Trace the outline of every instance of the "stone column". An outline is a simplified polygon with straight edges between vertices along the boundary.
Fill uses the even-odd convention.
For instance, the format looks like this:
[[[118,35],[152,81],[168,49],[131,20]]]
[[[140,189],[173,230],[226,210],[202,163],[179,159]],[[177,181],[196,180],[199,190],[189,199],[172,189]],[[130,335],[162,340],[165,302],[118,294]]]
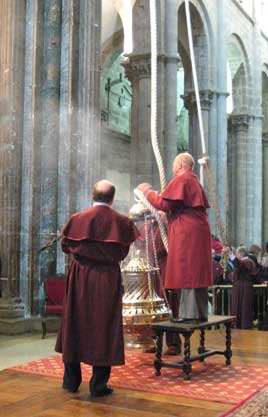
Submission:
[[[202,148],[198,118],[197,108],[195,95],[194,91],[184,96],[184,100],[185,106],[188,110],[189,114],[189,143],[190,151],[193,155],[196,161],[202,154]],[[213,92],[210,90],[202,90],[199,92],[200,96],[200,101],[203,121],[204,135],[206,142],[206,149],[208,150],[209,123],[209,116],[210,108],[213,97]],[[196,168],[198,171],[198,164],[196,164]]]
[[[26,18],[25,61],[24,96],[23,131],[22,156],[22,182],[21,205],[21,237],[20,252],[21,256],[20,261],[21,274],[20,285],[21,296],[26,308],[26,314],[35,313],[39,313],[38,306],[34,307],[34,298],[38,304],[39,294],[39,256],[38,252],[39,248],[40,195],[39,193],[40,175],[40,154],[41,120],[40,116],[41,110],[41,100],[40,96],[42,75],[43,33],[43,6],[40,1],[32,0],[27,0],[26,5]]]
[[[151,70],[150,56],[148,55],[138,56],[130,55],[128,63],[124,64],[126,71],[126,75],[131,82],[132,86],[131,130],[131,190],[135,188],[141,182],[155,183],[153,172],[154,155],[151,142],[150,121],[150,90],[151,86],[150,81],[150,68]],[[155,186],[159,189],[159,181]]]
[[[58,163],[59,121],[60,69],[61,24],[61,0],[47,0],[44,4],[44,13],[43,74],[42,97],[42,128],[41,151],[41,191],[40,208],[41,212],[40,221],[40,247],[44,246],[57,236],[57,207]],[[40,276],[42,281],[48,276],[56,273],[56,247],[55,245],[40,254]]]
[[[172,169],[173,161],[177,153],[176,144],[176,133],[177,129],[176,127],[177,105],[177,85],[178,55],[178,9],[177,0],[165,0],[165,59],[164,57],[165,64],[165,102],[163,103],[165,107],[164,112],[164,159],[166,170],[166,175],[168,180],[172,178]]]
[[[0,6],[0,99],[1,107],[0,130],[0,230],[1,234],[0,247],[0,254],[2,266],[1,278],[0,282],[2,295],[0,299],[0,319],[22,317],[25,313],[19,297],[19,283],[20,273],[19,262],[20,236],[21,172],[22,135],[23,95],[25,32],[25,2],[20,0],[2,0]]]
[[[247,221],[248,223],[247,214],[247,156],[245,151],[247,146],[247,142],[250,119],[249,115],[231,115],[230,120],[232,133],[231,134],[231,142],[232,154],[230,154],[231,160],[231,170],[230,174],[231,178],[230,197],[230,202],[233,213],[233,221],[231,225],[230,235],[232,236],[232,244],[236,246],[240,244],[247,244]]]
[[[263,144],[263,180],[262,187],[263,193],[262,206],[263,204],[262,223],[263,227],[262,228],[262,238],[263,246],[267,241],[268,243],[268,209],[267,211],[268,203],[268,150],[268,132],[264,132],[262,136]]]
[[[253,1],[253,17],[254,21],[252,41],[252,48],[253,54],[252,58],[254,63],[252,66],[252,88],[250,98],[249,107],[251,115],[249,134],[247,145],[248,167],[247,194],[248,194],[247,209],[247,235],[249,244],[256,244],[261,245],[262,239],[262,203],[256,204],[260,199],[262,192],[262,76],[261,72],[262,62],[262,50],[261,46],[262,42],[258,18],[260,11],[258,8],[261,2]],[[265,211],[267,209],[264,205]]]
[[[140,182],[148,182],[154,185],[158,190],[159,186],[159,176],[156,169],[154,174],[154,156],[151,142],[150,119],[151,93],[151,57],[150,34],[150,5],[148,0],[137,0],[133,9],[133,44],[134,48],[132,53],[128,55],[126,60],[123,64],[126,70],[126,74],[132,85],[131,131],[131,190],[137,186]]]
[[[75,211],[76,189],[76,161],[77,123],[78,90],[77,85],[78,80],[79,50],[79,0],[62,0],[62,7],[61,51],[60,78],[60,104],[59,115],[60,119],[59,134],[58,180],[58,205],[57,228],[59,232],[66,222],[71,214]],[[61,250],[60,241],[57,246],[57,273],[65,273],[67,258]]]
[[[223,224],[226,225],[226,204],[228,204],[227,188],[227,115],[226,104],[228,95],[227,90],[227,69],[226,64],[227,60],[226,49],[226,31],[227,27],[226,12],[226,1],[222,0],[217,1],[217,58],[217,116],[217,135],[214,139],[217,143],[217,172],[216,170],[217,192],[218,200]]]
[[[132,84],[131,142],[131,189],[141,182],[149,182],[157,189],[159,189],[159,173],[152,146],[150,122],[151,92],[151,56],[150,33],[150,5],[148,0],[137,0],[133,10],[133,41],[134,49],[132,53],[127,56],[123,64],[126,69],[126,74]],[[177,51],[177,2],[173,0],[158,0],[157,5],[157,51],[158,55],[157,106],[157,127],[159,148],[163,159],[167,181],[172,175],[172,165],[176,152],[176,141],[177,73],[178,56]]]
[[[79,52],[78,96],[77,135],[77,148],[76,208],[77,211],[87,208],[91,203],[92,199],[91,196],[92,186],[99,177],[100,173],[100,57],[101,35],[101,1],[97,0],[80,0]]]

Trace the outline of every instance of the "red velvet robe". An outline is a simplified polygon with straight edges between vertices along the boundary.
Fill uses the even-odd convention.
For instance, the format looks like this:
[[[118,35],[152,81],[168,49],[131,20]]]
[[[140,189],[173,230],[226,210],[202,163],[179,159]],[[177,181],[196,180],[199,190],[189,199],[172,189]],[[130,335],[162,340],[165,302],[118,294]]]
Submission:
[[[169,213],[168,239],[169,249],[165,277],[165,288],[169,289],[194,288],[205,288],[212,285],[211,233],[207,217],[206,210],[209,206],[206,195],[196,175],[192,171],[187,171],[181,175],[173,178],[165,189],[161,194],[151,191],[147,195],[148,200],[156,209],[165,211]]]
[[[124,351],[122,317],[122,286],[119,262],[128,254],[130,244],[138,237],[139,233],[132,221],[106,206],[100,205],[73,215],[62,231],[62,247],[64,252],[73,255],[73,259],[70,265],[67,277],[63,316],[55,348],[57,352],[62,352],[64,362],[82,362],[96,366],[124,365]]]

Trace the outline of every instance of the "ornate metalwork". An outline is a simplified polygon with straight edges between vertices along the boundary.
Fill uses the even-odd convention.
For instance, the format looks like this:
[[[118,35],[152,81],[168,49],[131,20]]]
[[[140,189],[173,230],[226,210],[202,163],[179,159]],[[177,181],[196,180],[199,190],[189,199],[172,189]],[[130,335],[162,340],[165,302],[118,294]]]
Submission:
[[[139,240],[134,243],[131,248],[129,257],[122,266],[123,283],[125,292],[123,296],[123,319],[126,343],[128,347],[140,347],[147,348],[155,346],[153,338],[154,334],[151,328],[152,323],[169,319],[170,312],[163,298],[158,295],[156,291],[156,285],[158,278],[159,268],[153,264],[156,254],[149,254],[149,244],[148,246],[149,234],[148,213],[141,204],[134,206],[131,211],[132,216],[140,230],[143,230],[144,240]],[[152,245],[154,253],[156,250],[154,245]]]

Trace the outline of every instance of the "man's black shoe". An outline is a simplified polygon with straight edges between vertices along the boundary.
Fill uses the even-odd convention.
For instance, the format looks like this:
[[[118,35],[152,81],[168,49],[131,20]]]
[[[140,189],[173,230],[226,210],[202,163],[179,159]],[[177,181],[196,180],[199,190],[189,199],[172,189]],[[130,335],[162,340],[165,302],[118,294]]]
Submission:
[[[74,393],[78,391],[78,387],[71,387],[63,383],[62,387],[63,389],[68,391],[72,393]]]
[[[91,397],[94,398],[105,396],[109,395],[113,393],[113,388],[109,386],[108,386],[103,389],[103,390],[95,392],[93,390],[91,393]]]

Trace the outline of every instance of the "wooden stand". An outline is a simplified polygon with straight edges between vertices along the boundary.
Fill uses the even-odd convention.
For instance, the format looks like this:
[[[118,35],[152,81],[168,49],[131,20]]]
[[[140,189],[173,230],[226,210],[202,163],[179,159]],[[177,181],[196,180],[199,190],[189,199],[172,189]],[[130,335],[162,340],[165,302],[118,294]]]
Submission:
[[[207,322],[197,323],[191,322],[179,323],[169,321],[153,323],[152,327],[156,335],[156,358],[154,363],[157,377],[161,374],[161,367],[178,368],[183,370],[183,376],[184,380],[190,380],[191,363],[195,361],[202,361],[207,357],[217,354],[225,355],[226,361],[226,365],[230,365],[232,356],[231,345],[231,328],[232,324],[235,320],[235,316],[215,316],[210,316]],[[168,332],[180,334],[184,337],[184,359],[173,363],[162,361],[163,333]],[[215,325],[219,325],[224,323],[226,330],[226,349],[223,351],[205,349],[205,330]],[[195,330],[200,330],[200,341],[198,349],[198,355],[191,356],[191,352],[190,339]]]

